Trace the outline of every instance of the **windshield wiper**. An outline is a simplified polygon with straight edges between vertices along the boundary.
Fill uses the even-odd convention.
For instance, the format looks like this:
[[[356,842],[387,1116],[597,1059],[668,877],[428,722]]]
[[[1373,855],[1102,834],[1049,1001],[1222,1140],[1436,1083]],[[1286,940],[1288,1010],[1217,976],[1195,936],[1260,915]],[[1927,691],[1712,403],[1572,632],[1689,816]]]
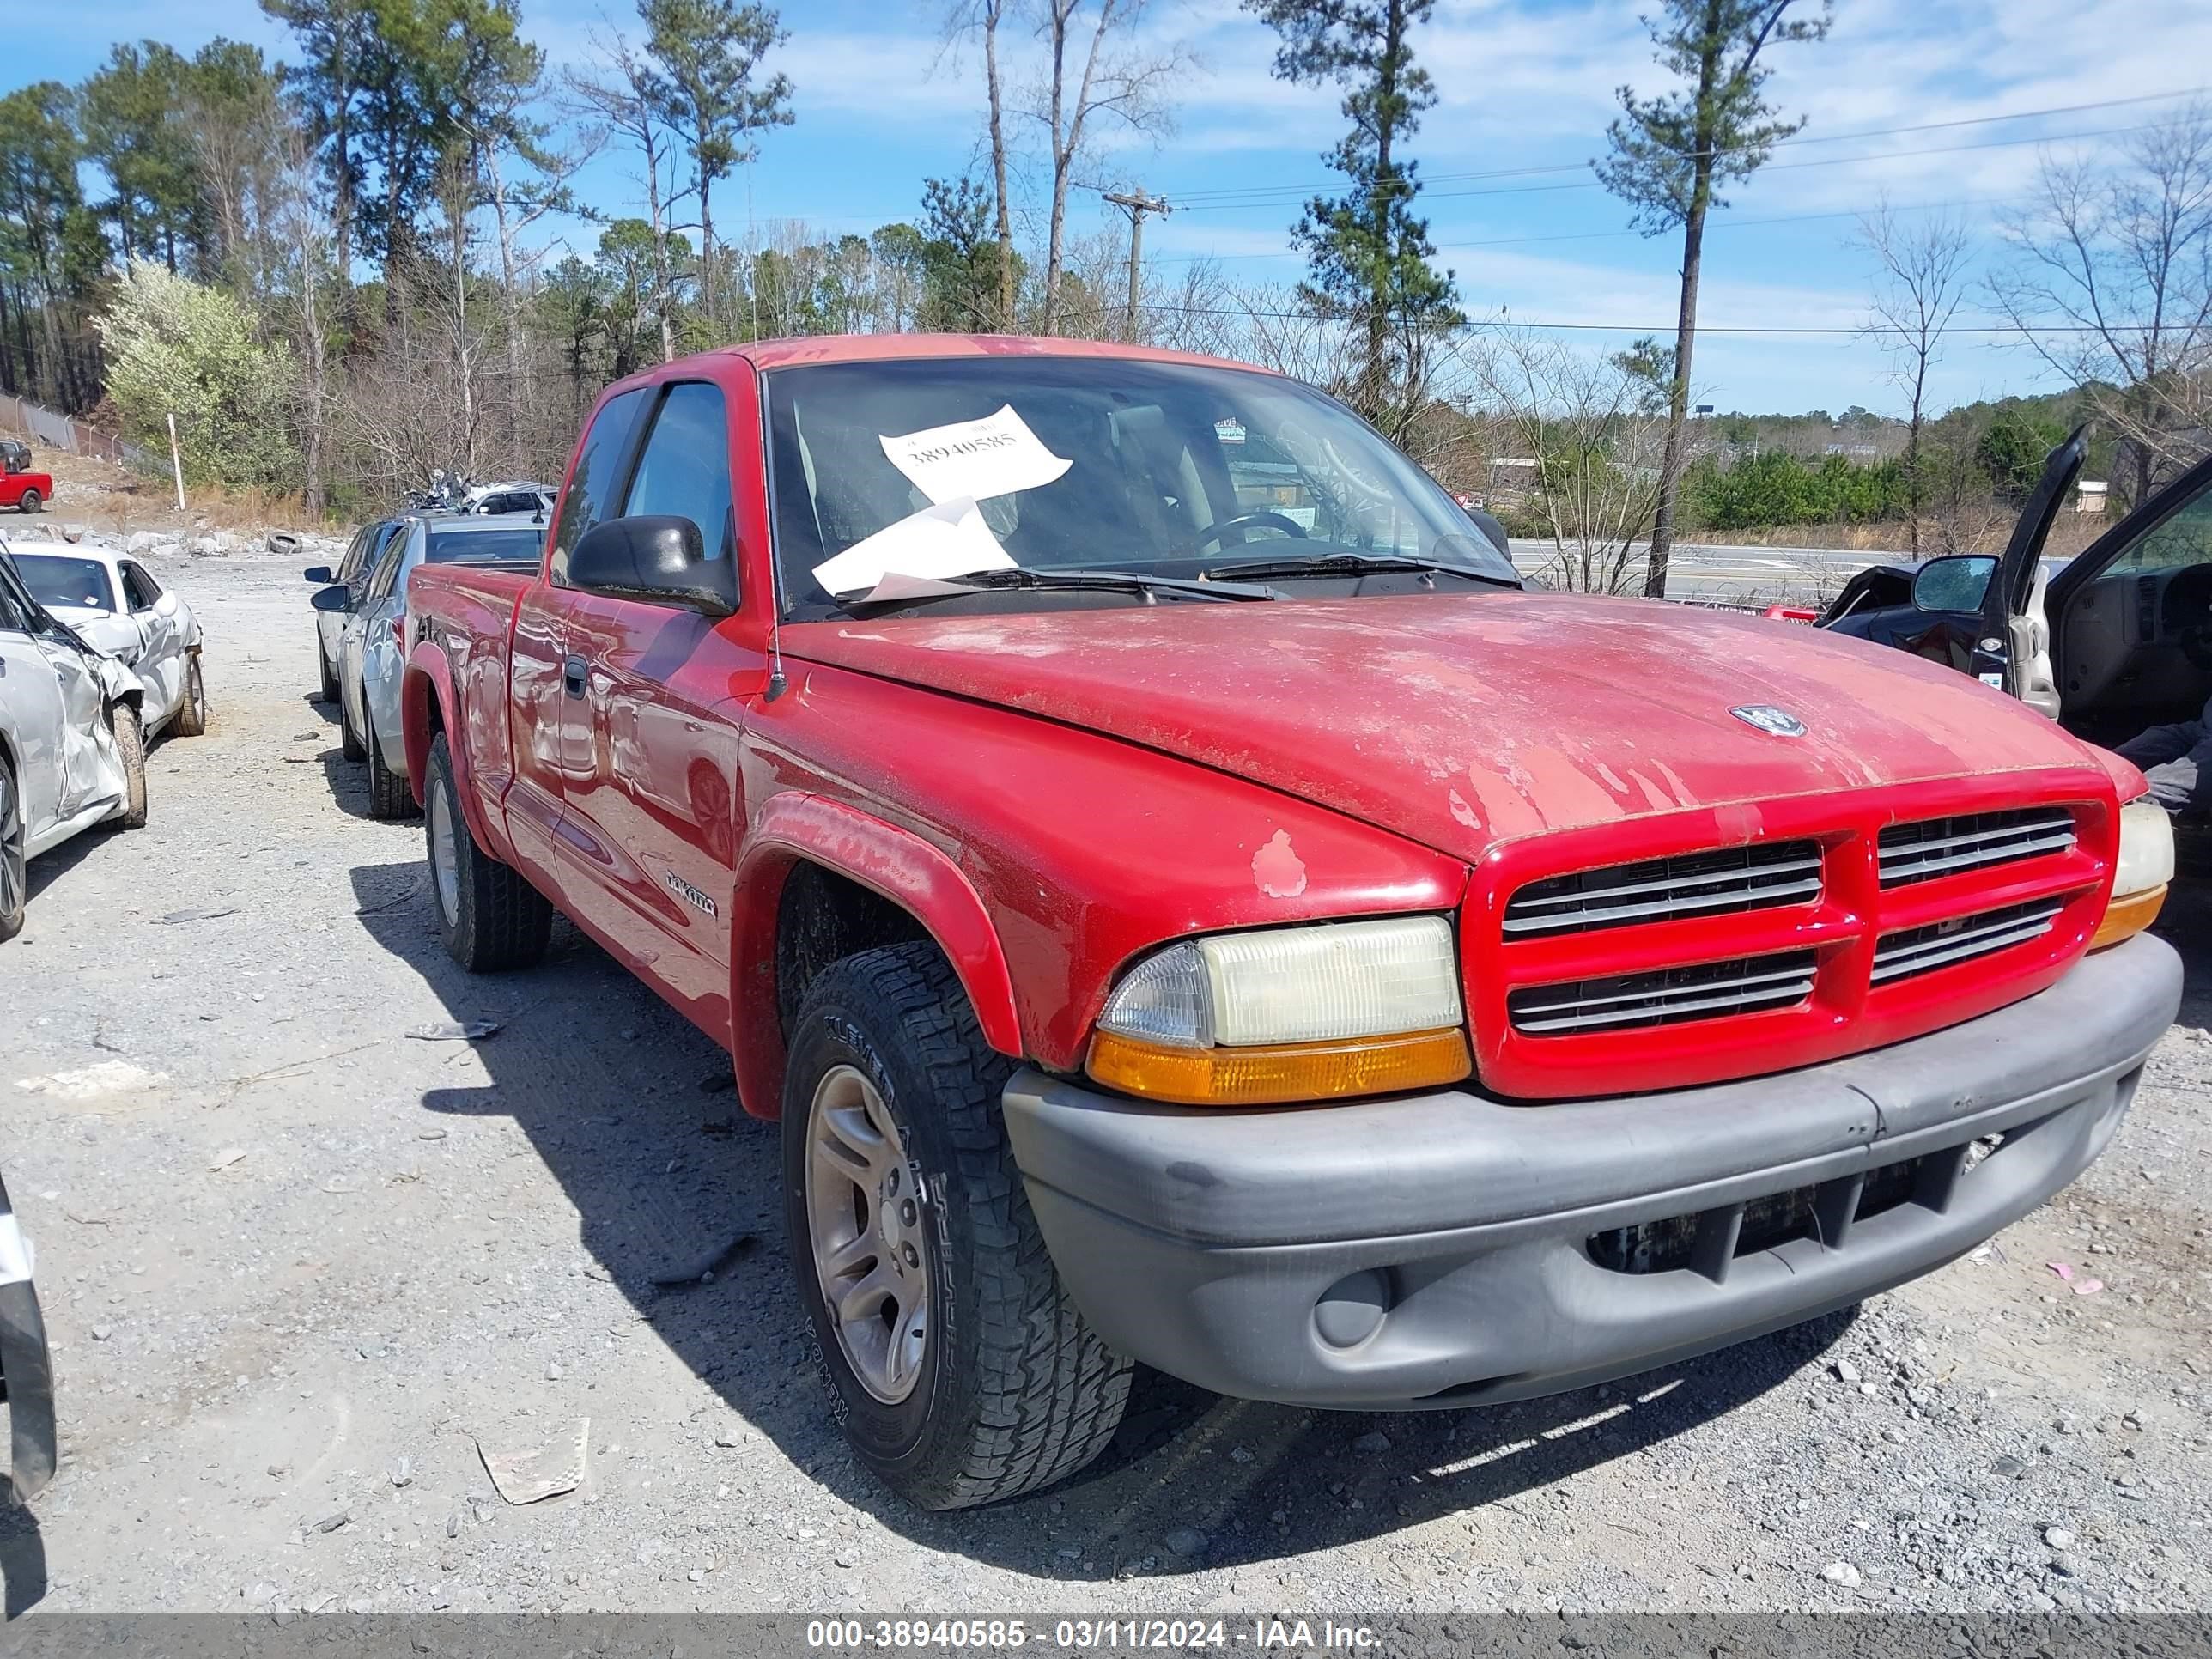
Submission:
[[[925,604],[981,592],[1018,590],[1117,592],[1139,595],[1150,605],[1160,592],[1210,601],[1272,600],[1281,597],[1273,588],[1237,582],[1201,581],[1121,571],[1067,568],[1040,569],[1015,566],[969,573],[945,580],[960,585],[946,592],[918,595],[887,602],[886,608]]]
[[[1396,572],[1448,574],[1474,581],[1517,588],[1519,580],[1451,563],[1405,555],[1343,551],[1297,557],[1281,557],[1210,568],[1208,576],[1230,578],[1310,575],[1360,574]]]

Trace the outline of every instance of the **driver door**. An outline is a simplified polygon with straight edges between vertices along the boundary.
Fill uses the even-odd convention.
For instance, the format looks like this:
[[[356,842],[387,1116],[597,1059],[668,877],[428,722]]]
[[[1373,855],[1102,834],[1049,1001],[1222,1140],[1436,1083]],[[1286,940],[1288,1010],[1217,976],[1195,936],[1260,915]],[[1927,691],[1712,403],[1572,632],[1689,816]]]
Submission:
[[[2206,459],[2139,506],[2051,580],[2047,602],[2064,723],[2098,741],[2122,741],[2151,724],[2197,718],[2212,689],[2212,459]]]
[[[1972,652],[1972,670],[1978,678],[2056,718],[2062,702],[2052,664],[2051,619],[2034,601],[2040,588],[2042,561],[2052,526],[2072,492],[2087,456],[2087,427],[2079,426],[2048,457],[2039,481],[2017,520],[2009,543],[1984,592],[1981,636]]]
[[[120,563],[124,601],[145,643],[134,670],[150,691],[149,707],[157,719],[175,709],[182,697],[185,654],[183,620],[174,600],[164,605],[162,590],[140,565],[127,559]]]

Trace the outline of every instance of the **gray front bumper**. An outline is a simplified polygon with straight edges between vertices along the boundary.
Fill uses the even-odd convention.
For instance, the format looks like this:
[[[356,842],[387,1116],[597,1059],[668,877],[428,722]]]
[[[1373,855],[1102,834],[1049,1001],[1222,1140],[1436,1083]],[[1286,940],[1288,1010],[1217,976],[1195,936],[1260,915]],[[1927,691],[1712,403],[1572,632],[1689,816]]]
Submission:
[[[2053,988],[2000,1012],[1918,1039],[1796,1073],[1646,1096],[1519,1105],[1462,1091],[1295,1109],[1227,1111],[1146,1107],[1029,1070],[1010,1081],[1004,1101],[1013,1150],[1054,1264],[1079,1307],[1111,1346],[1158,1369],[1231,1396],[1362,1409],[1449,1406],[1530,1397],[1642,1371],[1847,1306],[1956,1258],[2066,1185],[2104,1149],[2130,1103],[2145,1058],[2179,1011],[2181,963],[2165,942],[2146,936],[2082,961]],[[1601,1237],[1656,1222],[1688,1255],[1634,1272],[1602,1264]],[[1811,1211],[1802,1236],[1739,1249],[1772,1215],[1759,1200],[1804,1191]],[[2002,1141],[1973,1164],[1968,1148],[1995,1135]]]
[[[45,1330],[30,1273],[29,1252],[14,1220],[3,1182],[0,1184],[0,1401],[7,1405],[12,1443],[8,1489],[17,1502],[27,1502],[50,1481],[55,1471],[58,1449],[51,1362]]]

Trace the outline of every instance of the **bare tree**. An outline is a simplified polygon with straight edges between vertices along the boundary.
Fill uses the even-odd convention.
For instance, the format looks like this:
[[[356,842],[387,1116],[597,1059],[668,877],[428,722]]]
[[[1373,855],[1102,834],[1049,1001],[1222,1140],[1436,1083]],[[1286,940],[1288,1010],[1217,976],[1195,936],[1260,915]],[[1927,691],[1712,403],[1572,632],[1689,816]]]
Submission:
[[[1012,329],[1016,313],[1016,262],[1009,192],[1010,155],[1005,121],[1005,93],[1000,46],[1001,30],[1014,15],[1014,0],[955,0],[945,22],[947,40],[955,41],[971,35],[980,39],[982,45],[988,103],[988,132],[995,204],[995,235],[997,240],[1000,328]]]
[[[264,226],[273,247],[270,308],[283,322],[298,364],[298,419],[304,505],[310,513],[320,513],[325,507],[333,392],[325,297],[342,288],[335,256],[336,234],[325,194],[320,188],[315,150],[310,134],[272,108],[262,143],[276,161],[263,204]]]
[[[1883,271],[1867,331],[1888,351],[1896,365],[1894,379],[1909,402],[1908,434],[1905,456],[1911,550],[1917,559],[1921,552],[1921,522],[1924,497],[1921,450],[1928,373],[1942,350],[1943,336],[1966,294],[1966,233],[1961,222],[1945,215],[1907,223],[1884,201],[1875,213],[1861,220],[1857,239],[1880,260]]]
[[[669,222],[669,215],[689,191],[679,191],[663,169],[672,169],[679,137],[662,118],[654,94],[654,70],[618,32],[590,36],[594,49],[609,67],[598,77],[571,70],[563,77],[566,100],[572,112],[586,115],[636,149],[643,164],[641,182],[653,237],[653,308],[659,318],[662,362],[676,356],[670,299],[670,274],[666,255],[668,233],[685,228]]]
[[[1619,594],[1642,587],[1644,572],[1636,546],[1651,526],[1659,501],[1659,465],[1665,441],[1663,420],[1644,412],[1650,382],[1623,355],[1593,355],[1522,330],[1503,326],[1480,336],[1459,350],[1492,428],[1519,452],[1510,459],[1534,461],[1525,499],[1511,504],[1541,524],[1553,547],[1551,557],[1535,575],[1545,585],[1576,591]]]
[[[1066,252],[1066,209],[1076,166],[1091,137],[1096,118],[1113,118],[1132,130],[1159,135],[1168,130],[1169,118],[1161,94],[1174,74],[1189,64],[1188,55],[1179,47],[1149,52],[1132,40],[1145,15],[1146,0],[1039,0],[1046,63],[1037,116],[1047,126],[1050,148],[1051,189],[1042,310],[1042,332],[1058,333],[1059,290]]]
[[[2160,481],[2212,448],[2212,102],[2198,100],[2127,142],[2117,166],[2100,166],[2089,157],[2044,157],[2031,206],[2002,222],[2017,258],[1990,283],[1993,299],[2030,351],[2087,391],[2097,414],[2124,441],[2130,501],[2140,503]]]

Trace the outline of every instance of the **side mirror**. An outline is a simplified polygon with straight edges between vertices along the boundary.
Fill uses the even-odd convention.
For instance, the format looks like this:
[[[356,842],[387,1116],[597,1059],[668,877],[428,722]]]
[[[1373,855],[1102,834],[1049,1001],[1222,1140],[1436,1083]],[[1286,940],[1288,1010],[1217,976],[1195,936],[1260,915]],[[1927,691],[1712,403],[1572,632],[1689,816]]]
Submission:
[[[331,585],[336,579],[331,568],[327,566],[318,566],[307,568],[302,572],[303,580],[319,586]]]
[[[152,607],[155,613],[165,618],[175,617],[179,608],[179,601],[173,591],[164,590],[157,598]]]
[[[1929,612],[1978,612],[1982,608],[1988,587],[1999,563],[1994,556],[1959,555],[1937,558],[1921,566],[1914,575],[1911,592],[1911,602],[1917,610]]]
[[[572,587],[607,596],[691,610],[708,617],[726,617],[735,611],[738,599],[734,559],[706,557],[700,528],[692,520],[676,515],[639,515],[601,521],[585,533],[568,555],[568,578]]]
[[[331,586],[319,590],[312,598],[311,604],[319,612],[346,614],[352,610],[352,594],[345,586]]]

